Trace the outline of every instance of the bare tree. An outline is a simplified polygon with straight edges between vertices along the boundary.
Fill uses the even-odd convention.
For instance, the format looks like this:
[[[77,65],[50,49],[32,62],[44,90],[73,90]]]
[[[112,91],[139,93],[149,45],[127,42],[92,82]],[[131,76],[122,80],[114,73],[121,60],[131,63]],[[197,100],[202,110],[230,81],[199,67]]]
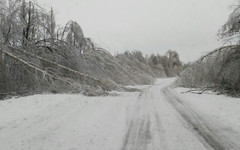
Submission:
[[[78,49],[81,54],[85,45],[86,47],[85,43],[86,44],[84,37],[83,31],[82,30],[80,26],[77,22],[71,21],[69,21],[66,25],[63,31],[62,36],[62,40],[64,40],[69,43],[73,46],[77,48]]]
[[[237,4],[236,5],[232,5],[233,10],[229,17],[227,21],[218,32],[218,36],[222,39],[227,43],[235,43],[240,44],[240,1],[238,0]]]

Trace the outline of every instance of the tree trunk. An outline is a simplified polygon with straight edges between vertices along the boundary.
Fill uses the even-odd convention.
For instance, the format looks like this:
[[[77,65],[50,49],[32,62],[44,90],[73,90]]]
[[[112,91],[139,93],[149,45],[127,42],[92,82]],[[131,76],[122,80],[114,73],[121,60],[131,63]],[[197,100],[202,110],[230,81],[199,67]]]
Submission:
[[[3,54],[3,48],[2,50],[3,47],[1,43],[0,44],[1,44],[0,47],[0,93],[5,92],[4,90],[6,89],[6,85],[5,82],[6,84],[5,77],[5,68]],[[1,98],[1,94],[0,96]]]
[[[3,61],[2,56],[2,48],[0,46],[0,64],[2,64],[2,59]]]

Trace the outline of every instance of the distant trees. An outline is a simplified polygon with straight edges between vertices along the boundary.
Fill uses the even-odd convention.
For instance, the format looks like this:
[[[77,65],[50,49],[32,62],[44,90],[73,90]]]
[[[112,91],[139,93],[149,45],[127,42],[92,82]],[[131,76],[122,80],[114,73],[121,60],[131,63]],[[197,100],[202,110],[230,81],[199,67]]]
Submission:
[[[156,55],[158,56],[152,55],[150,58],[154,64],[161,64],[163,67],[167,76],[172,77],[178,75],[179,75],[182,70],[182,63],[180,62],[178,53],[176,51],[168,50],[164,56],[162,56]]]
[[[139,51],[131,51],[133,52],[126,51],[124,54],[124,55],[132,60],[137,60],[141,62],[151,66],[150,68],[152,68],[155,73],[152,74],[159,74],[160,77],[164,76],[173,77],[181,74],[179,73],[183,70],[182,65],[182,64],[179,59],[179,55],[176,51],[168,50],[165,55],[161,56],[158,53],[157,55],[153,54],[148,57],[143,57],[143,54]],[[146,68],[145,70],[147,70]],[[163,75],[164,74],[166,75]]]

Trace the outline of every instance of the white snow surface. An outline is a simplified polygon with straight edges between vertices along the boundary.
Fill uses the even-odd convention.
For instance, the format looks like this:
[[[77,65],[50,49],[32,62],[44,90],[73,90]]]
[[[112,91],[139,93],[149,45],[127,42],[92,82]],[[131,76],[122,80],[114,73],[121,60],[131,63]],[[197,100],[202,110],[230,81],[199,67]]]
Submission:
[[[232,141],[238,144],[240,150],[240,98],[236,98],[230,97],[223,95],[217,95],[217,94],[213,92],[209,92],[201,94],[197,94],[186,92],[190,90],[186,88],[178,88],[174,89],[174,91],[182,100],[193,108],[208,120],[215,126],[218,126],[223,135],[224,136],[228,137]]]
[[[198,150],[211,149],[206,144],[201,137],[197,136],[193,129],[184,123],[183,119],[179,113],[166,99],[161,90],[171,84],[174,79],[158,79],[155,85],[142,87],[143,92],[129,93],[122,93],[118,96],[94,97],[88,97],[80,95],[60,94],[52,95],[46,94],[17,98],[13,98],[9,100],[0,101],[0,150]],[[186,103],[193,108],[213,124],[218,124],[225,134],[230,135],[232,141],[240,140],[239,136],[240,130],[240,99],[223,96],[217,96],[213,94],[206,94],[200,95],[187,93],[181,94],[186,89],[179,88],[170,90],[180,97]]]

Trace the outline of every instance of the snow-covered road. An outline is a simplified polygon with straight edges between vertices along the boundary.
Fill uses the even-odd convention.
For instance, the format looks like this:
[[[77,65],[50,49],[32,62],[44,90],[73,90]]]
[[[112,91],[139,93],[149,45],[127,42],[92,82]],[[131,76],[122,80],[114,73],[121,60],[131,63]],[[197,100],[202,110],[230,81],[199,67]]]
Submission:
[[[65,94],[49,95],[38,95],[8,100],[4,101],[0,101],[0,150],[202,150],[206,149],[227,150],[231,149],[236,150],[240,149],[240,112],[240,100],[222,96],[206,95],[180,94],[184,89],[173,89],[167,88],[175,79],[159,79],[155,85],[142,87],[144,92],[138,93],[120,93],[120,96],[95,97],[87,97],[79,95],[69,95]],[[221,108],[224,113],[218,110]]]

